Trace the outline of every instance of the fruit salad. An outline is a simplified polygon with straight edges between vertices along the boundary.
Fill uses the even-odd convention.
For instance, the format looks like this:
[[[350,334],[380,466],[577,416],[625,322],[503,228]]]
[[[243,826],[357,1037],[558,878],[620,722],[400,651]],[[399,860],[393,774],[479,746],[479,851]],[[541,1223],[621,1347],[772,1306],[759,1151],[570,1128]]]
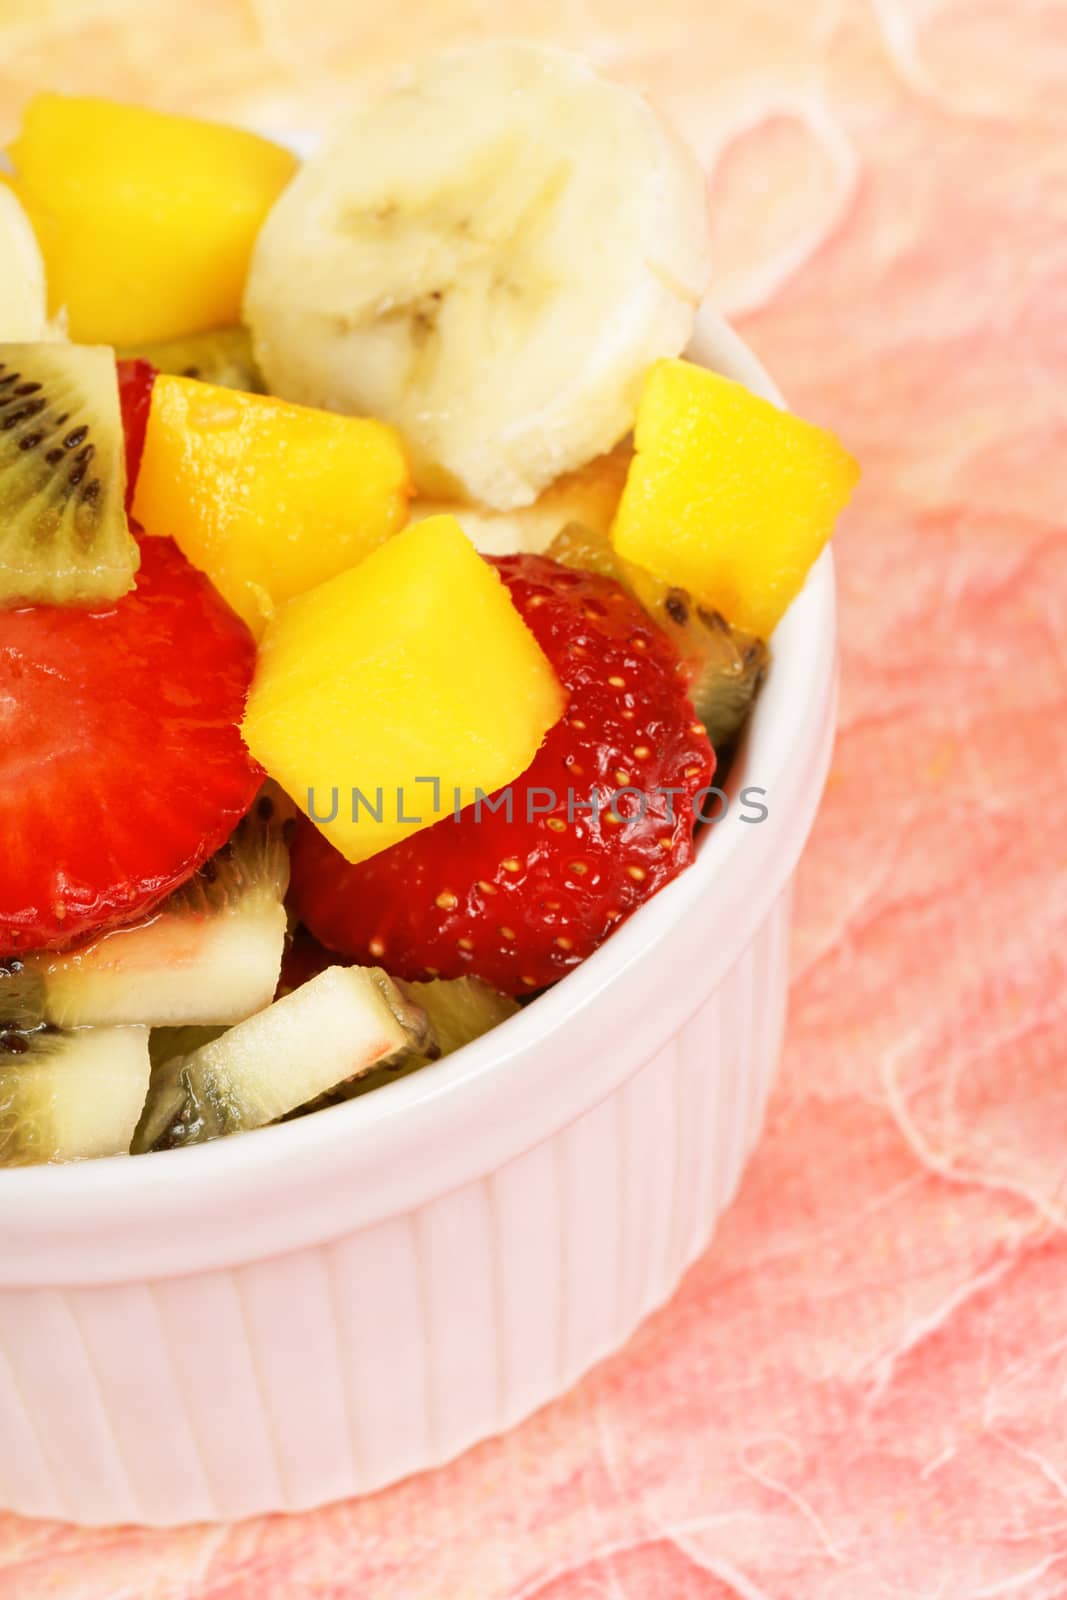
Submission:
[[[384,90],[353,86],[349,114],[305,163],[257,134],[134,106],[43,92],[31,101],[0,176],[0,1166],[166,1151],[304,1115],[421,1071],[508,1019],[585,960],[633,913],[692,863],[706,812],[771,663],[774,631],[848,500],[858,469],[835,438],[685,359],[709,267],[705,183],[696,162],[642,97],[568,56],[526,45],[490,45],[429,58]]]

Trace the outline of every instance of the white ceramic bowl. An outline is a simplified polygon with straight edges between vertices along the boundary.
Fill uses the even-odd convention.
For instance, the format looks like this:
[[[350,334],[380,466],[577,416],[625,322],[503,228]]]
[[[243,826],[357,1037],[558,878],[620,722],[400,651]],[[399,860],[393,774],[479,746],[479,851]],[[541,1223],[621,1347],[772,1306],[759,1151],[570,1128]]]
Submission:
[[[774,635],[774,663],[728,789],[757,784],[767,791],[768,819],[753,825],[737,804],[703,839],[696,864],[619,929],[594,957],[511,1021],[445,1061],[362,1099],[288,1124],[183,1152],[0,1172],[0,1504],[26,1514],[94,1524],[124,1521],[165,1524],[305,1507],[367,1490],[444,1461],[558,1396],[669,1296],[733,1195],[760,1126],[780,1047],[786,1001],[790,882],[817,808],[832,745],[835,677],[834,588],[828,552]],[[724,323],[704,313],[691,356],[777,400],[768,376]]]

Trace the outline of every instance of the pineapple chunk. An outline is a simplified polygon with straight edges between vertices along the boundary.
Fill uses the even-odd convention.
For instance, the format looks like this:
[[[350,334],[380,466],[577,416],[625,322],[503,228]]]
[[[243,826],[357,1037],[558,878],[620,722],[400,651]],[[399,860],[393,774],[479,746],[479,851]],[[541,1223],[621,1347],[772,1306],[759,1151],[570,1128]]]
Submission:
[[[172,536],[189,560],[210,577],[218,590],[258,636],[277,606],[352,566],[405,524],[410,486],[408,467],[398,434],[378,421],[345,417],[161,373],[155,381],[132,513],[148,533]]]
[[[275,144],[239,129],[101,99],[44,92],[31,99],[10,152],[16,171],[13,185],[30,216],[45,257],[51,312],[66,311],[71,339],[85,343],[125,344],[167,339],[237,322],[253,242],[268,211],[297,168],[296,157]]]
[[[564,695],[553,669],[520,617],[494,568],[477,554],[453,517],[439,516],[405,529],[352,569],[286,605],[267,628],[242,730],[250,750],[349,862],[359,862],[518,778],[564,710]]]
[[[739,384],[681,360],[663,360],[651,368],[641,395],[635,433],[636,451],[611,534],[621,557],[641,566],[665,582],[688,590],[703,606],[718,611],[736,627],[767,638],[802,585],[807,572],[825,544],[859,476],[858,466],[833,435],[756,397]]]

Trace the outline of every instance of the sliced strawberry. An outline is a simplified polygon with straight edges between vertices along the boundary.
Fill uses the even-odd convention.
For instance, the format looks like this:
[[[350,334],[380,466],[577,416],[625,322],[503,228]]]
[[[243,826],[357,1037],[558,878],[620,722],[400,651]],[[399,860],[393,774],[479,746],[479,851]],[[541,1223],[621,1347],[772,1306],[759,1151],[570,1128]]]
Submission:
[[[511,787],[512,811],[467,808],[354,867],[345,862],[312,824],[301,818],[292,853],[294,907],[320,941],[354,960],[377,963],[403,978],[476,974],[509,993],[528,993],[562,976],[592,952],[615,926],[693,859],[694,798],[713,779],[714,753],[688,699],[684,669],[671,643],[614,581],[529,555],[494,561],[519,610],[556,669],[569,698],[567,714],[548,734],[527,773]],[[645,801],[632,794],[616,802],[623,821],[613,823],[610,801],[621,789],[637,789]],[[595,793],[602,812],[599,823],[583,808]]]
[[[125,439],[127,480],[126,504],[128,510],[132,503],[135,484],[142,456],[156,369],[149,361],[141,359],[124,359],[117,362],[120,401]]]
[[[57,948],[93,931],[134,919],[181,882],[222,844],[252,800],[261,776],[237,730],[256,655],[250,632],[168,539],[145,539],[135,590],[109,607],[91,611],[43,606],[0,613],[0,957],[38,948]]]

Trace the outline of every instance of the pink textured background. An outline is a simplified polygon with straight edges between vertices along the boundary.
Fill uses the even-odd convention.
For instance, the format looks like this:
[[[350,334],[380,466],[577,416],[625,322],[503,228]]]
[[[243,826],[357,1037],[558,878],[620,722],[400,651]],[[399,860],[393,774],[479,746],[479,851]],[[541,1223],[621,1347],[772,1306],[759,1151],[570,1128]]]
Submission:
[[[346,73],[434,41],[505,29],[576,46],[659,96],[707,161],[716,216],[718,294],[801,411],[838,429],[866,467],[863,489],[839,541],[844,667],[841,731],[829,790],[801,876],[790,1039],[765,1139],[717,1243],[624,1352],[533,1422],[446,1469],[366,1500],[303,1517],[167,1533],[85,1532],[0,1517],[0,1599],[311,1600],[840,1600],[1053,1600],[1067,1594],[1067,537],[1067,9],[1035,0],[665,0],[649,3],[434,0],[187,0],[180,8],[87,0],[0,0],[0,132],[8,132],[33,85],[88,88],[277,125],[316,125],[342,98]]]

